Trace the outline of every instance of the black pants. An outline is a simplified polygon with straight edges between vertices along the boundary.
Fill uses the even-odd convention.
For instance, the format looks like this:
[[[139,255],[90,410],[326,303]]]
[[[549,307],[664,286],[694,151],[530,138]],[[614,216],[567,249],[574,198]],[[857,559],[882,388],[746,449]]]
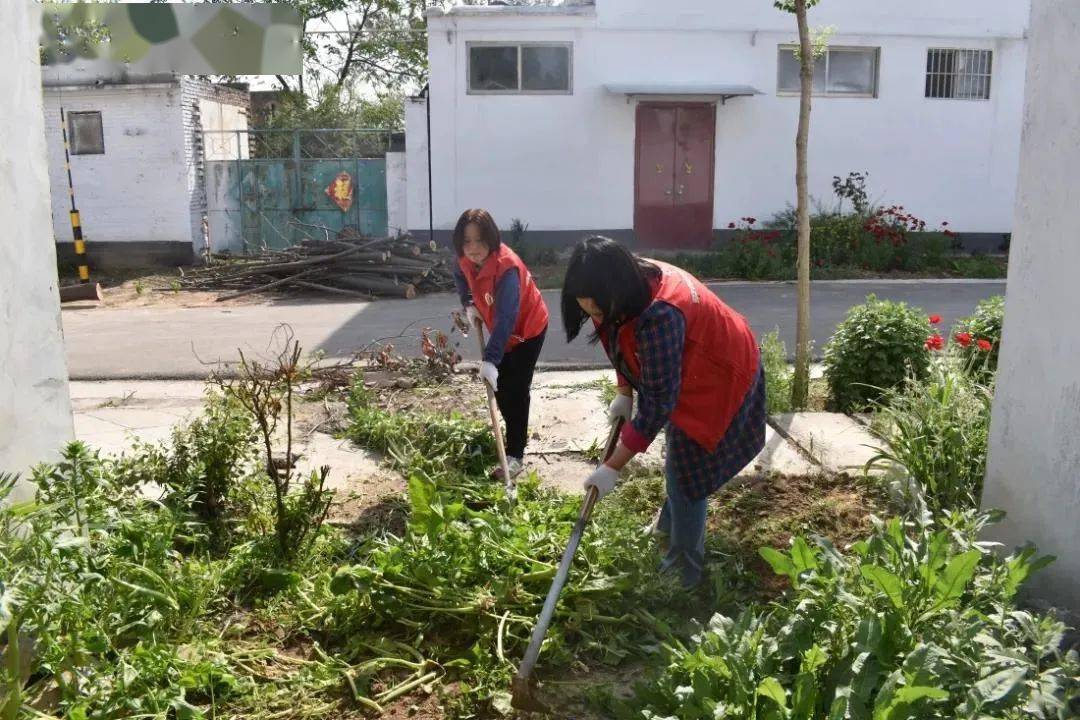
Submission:
[[[539,335],[522,343],[505,353],[498,367],[498,388],[495,394],[497,405],[503,417],[506,428],[506,452],[508,457],[523,458],[528,434],[528,423],[531,398],[531,385],[535,369],[546,335],[546,328]]]

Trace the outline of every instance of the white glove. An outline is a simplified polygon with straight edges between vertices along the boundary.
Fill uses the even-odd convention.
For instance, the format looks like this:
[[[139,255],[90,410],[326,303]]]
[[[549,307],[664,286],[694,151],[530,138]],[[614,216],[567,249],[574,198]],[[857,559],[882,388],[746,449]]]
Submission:
[[[481,364],[479,373],[482,379],[488,383],[490,387],[495,391],[498,387],[498,371],[495,365],[489,362],[485,361]]]
[[[482,318],[475,305],[468,305],[465,309],[467,319],[471,327],[474,327],[478,324],[482,324]]]
[[[631,396],[617,393],[609,406],[608,413],[608,419],[611,424],[616,424],[620,419],[628,422],[631,418],[633,402]]]
[[[595,487],[598,492],[598,499],[604,497],[612,492],[615,488],[619,473],[614,469],[605,464],[602,464],[588,476],[584,482],[584,488],[587,494],[590,488]]]

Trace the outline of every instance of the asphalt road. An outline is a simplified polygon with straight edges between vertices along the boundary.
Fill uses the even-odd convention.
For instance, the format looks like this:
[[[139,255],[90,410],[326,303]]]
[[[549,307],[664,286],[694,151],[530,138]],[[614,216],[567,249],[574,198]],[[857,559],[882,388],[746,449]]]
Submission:
[[[426,326],[449,330],[449,313],[458,306],[455,295],[441,294],[410,300],[383,300],[375,302],[335,302],[283,301],[262,305],[185,308],[64,309],[62,315],[71,378],[78,380],[138,378],[201,379],[217,364],[235,361],[241,348],[247,355],[265,355],[275,342],[275,330],[286,324],[307,351],[320,351],[330,358],[345,357],[378,341],[392,341],[397,352],[407,355],[418,353],[420,329]],[[1005,292],[1005,281],[949,281],[818,281],[812,287],[812,329],[816,356],[851,306],[861,303],[868,294],[908,303],[941,316],[946,327],[960,317],[970,314],[979,300]],[[778,327],[790,351],[794,348],[796,299],[794,283],[719,283],[709,286],[734,308],[746,316],[758,335]],[[558,290],[543,293],[552,313],[552,323],[541,358],[543,365],[585,367],[606,365],[602,352],[581,338],[569,345],[560,327]],[[467,359],[477,355],[471,338],[462,343],[462,353]]]

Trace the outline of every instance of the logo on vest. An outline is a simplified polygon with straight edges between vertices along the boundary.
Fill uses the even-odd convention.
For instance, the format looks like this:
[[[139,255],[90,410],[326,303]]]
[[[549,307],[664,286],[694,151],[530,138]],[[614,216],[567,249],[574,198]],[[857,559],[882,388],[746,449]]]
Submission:
[[[489,293],[485,293],[484,298],[485,303],[489,306],[493,306],[493,296]]]

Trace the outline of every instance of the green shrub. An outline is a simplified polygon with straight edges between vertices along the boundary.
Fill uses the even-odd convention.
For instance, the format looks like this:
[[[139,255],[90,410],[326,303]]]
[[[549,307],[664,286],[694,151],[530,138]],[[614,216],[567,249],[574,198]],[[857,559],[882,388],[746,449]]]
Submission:
[[[1047,562],[1029,549],[1003,560],[976,544],[987,517],[951,515],[936,525],[905,527],[898,519],[878,524],[875,533],[844,556],[824,540],[813,544],[797,537],[789,553],[763,548],[762,556],[795,586],[791,597],[767,607],[750,606],[735,619],[717,614],[690,645],[675,644],[662,677],[639,684],[632,699],[614,702],[617,720],[697,720],[703,718],[757,718],[763,720],[834,718],[910,719],[915,718],[1070,718],[1080,691],[1078,654],[1062,649],[1063,624],[1052,617],[1016,609],[1015,594],[1025,580]]]
[[[955,331],[970,334],[970,343],[967,347],[954,343],[955,350],[966,360],[969,367],[985,379],[992,376],[996,371],[998,363],[1005,307],[1003,296],[994,296],[980,302],[972,315],[959,321]],[[981,349],[978,344],[979,339],[990,343],[991,348],[988,352]]]
[[[761,344],[761,359],[764,369],[766,385],[767,410],[769,414],[786,413],[792,411],[791,396],[791,390],[794,372],[788,361],[788,355],[786,345],[779,337],[779,330],[775,329],[762,337]]]
[[[928,507],[935,512],[978,507],[986,465],[992,395],[991,389],[974,379],[956,358],[944,356],[933,360],[926,378],[919,380],[909,379],[902,387],[888,391],[877,405],[873,431],[887,444],[871,463],[899,466],[916,485],[905,489],[925,498]]]
[[[865,304],[853,307],[825,347],[825,373],[833,403],[841,412],[860,411],[881,397],[882,392],[901,386],[909,374],[919,380],[925,376],[929,360],[924,344],[931,328],[923,312],[905,304],[881,300],[870,294]]]
[[[207,391],[203,413],[188,423],[173,430],[170,440],[160,444],[137,444],[132,455],[121,458],[117,468],[118,474],[137,486],[157,484],[162,490],[162,500],[171,508],[190,511],[207,527],[212,546],[220,550],[228,547],[229,538],[236,526],[250,520],[258,504],[258,484],[254,478],[259,472],[259,452],[252,418],[243,408],[219,393]]]

